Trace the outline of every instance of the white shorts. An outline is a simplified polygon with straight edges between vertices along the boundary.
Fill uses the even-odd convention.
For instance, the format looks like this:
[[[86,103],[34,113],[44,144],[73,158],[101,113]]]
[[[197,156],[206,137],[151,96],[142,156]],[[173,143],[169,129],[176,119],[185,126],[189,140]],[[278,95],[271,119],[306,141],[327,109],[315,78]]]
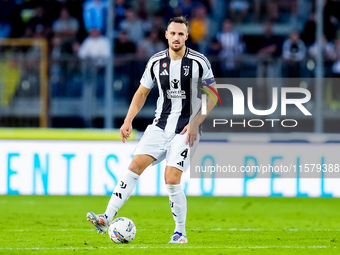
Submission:
[[[184,134],[178,134],[165,131],[154,124],[150,124],[146,129],[134,152],[134,155],[149,155],[157,159],[151,164],[153,165],[158,163],[165,159],[166,159],[166,165],[169,166],[175,167],[180,170],[185,172],[190,164],[190,154],[193,154],[199,142],[199,133],[197,139],[192,147],[190,149],[189,144],[186,144],[187,132]]]

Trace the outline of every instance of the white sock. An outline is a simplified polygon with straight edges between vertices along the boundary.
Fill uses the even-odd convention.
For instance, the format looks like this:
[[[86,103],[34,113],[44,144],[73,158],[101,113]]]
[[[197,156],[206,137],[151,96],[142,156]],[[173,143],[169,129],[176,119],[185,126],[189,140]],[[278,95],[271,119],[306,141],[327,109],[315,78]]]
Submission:
[[[117,213],[118,211],[128,199],[130,196],[134,188],[139,177],[139,175],[129,170],[128,170],[125,175],[118,182],[114,190],[109,202],[105,213],[108,217],[109,222],[111,222],[113,218]]]
[[[186,235],[186,228],[185,228],[187,209],[187,204],[186,197],[182,188],[180,184],[172,185],[174,184],[166,184],[167,189],[169,194],[170,205],[174,219],[176,224],[175,231],[176,232],[183,233],[181,234]]]

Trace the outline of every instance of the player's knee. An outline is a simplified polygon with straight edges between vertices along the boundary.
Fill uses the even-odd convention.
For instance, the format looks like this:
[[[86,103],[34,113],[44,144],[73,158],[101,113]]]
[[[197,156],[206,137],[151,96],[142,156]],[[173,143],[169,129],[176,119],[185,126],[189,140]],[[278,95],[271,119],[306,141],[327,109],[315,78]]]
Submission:
[[[180,177],[178,178],[177,176],[169,174],[166,174],[165,177],[165,183],[168,184],[180,184]]]
[[[128,169],[133,172],[140,175],[141,173],[140,174],[141,170],[141,167],[139,163],[137,161],[133,160],[132,161],[129,166]]]

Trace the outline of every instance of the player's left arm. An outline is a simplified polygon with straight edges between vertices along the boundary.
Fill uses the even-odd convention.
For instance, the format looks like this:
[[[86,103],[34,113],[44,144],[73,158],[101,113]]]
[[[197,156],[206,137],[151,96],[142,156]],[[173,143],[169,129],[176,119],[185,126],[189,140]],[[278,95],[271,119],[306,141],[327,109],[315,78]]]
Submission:
[[[180,134],[185,134],[183,133],[187,132],[186,144],[190,143],[189,144],[189,146],[192,147],[194,143],[197,139],[197,135],[198,133],[199,127],[215,106],[216,105],[215,103],[218,99],[216,94],[211,90],[211,88],[215,89],[215,83],[205,87],[205,89],[212,93],[210,93],[214,98],[214,99],[211,97],[207,97],[207,114],[202,115],[200,111],[191,122],[185,126]]]

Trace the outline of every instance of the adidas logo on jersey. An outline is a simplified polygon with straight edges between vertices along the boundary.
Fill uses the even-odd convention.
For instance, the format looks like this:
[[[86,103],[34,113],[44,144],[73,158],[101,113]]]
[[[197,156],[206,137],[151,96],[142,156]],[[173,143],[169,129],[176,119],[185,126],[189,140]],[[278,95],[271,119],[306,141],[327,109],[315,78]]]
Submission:
[[[182,162],[178,162],[177,165],[181,166],[182,168],[184,164],[184,161],[180,161]]]
[[[166,69],[164,71],[159,74],[164,76],[166,75],[170,75],[169,74]]]

